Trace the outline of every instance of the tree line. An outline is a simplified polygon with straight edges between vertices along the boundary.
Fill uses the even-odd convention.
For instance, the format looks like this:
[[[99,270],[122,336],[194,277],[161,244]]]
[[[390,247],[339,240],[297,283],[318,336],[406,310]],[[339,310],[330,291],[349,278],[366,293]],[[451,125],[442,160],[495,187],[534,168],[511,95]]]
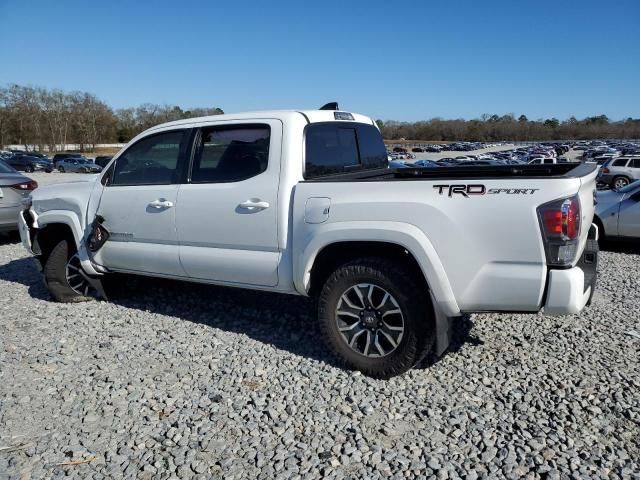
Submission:
[[[91,93],[76,91],[67,93],[57,89],[50,89],[12,84],[4,87],[0,87],[0,148],[6,145],[23,145],[27,149],[35,148],[42,151],[46,145],[51,153],[69,144],[80,144],[80,151],[92,151],[98,143],[125,143],[139,133],[150,127],[164,122],[207,115],[223,114],[222,109],[216,107],[185,110],[177,106],[146,104],[134,107],[115,110]]]
[[[72,92],[13,84],[0,88],[0,147],[13,144],[35,147],[42,151],[46,145],[51,153],[68,144],[79,144],[81,151],[92,151],[98,143],[125,143],[139,133],[150,127],[164,122],[200,116],[222,114],[223,110],[217,107],[194,108],[185,110],[178,106],[147,104],[115,110],[92,93],[76,91]],[[502,116],[485,114],[480,119],[466,120],[446,120],[439,118],[417,122],[377,121],[386,140],[408,139],[427,141],[491,141],[512,140],[519,141],[619,138],[640,139],[640,119],[629,118],[619,121],[612,121],[605,115],[594,116],[579,120],[573,117],[561,122],[557,118],[530,120],[523,114],[517,118],[512,114]]]
[[[385,139],[392,140],[406,139],[430,141],[493,141],[512,140],[517,141],[598,139],[609,138],[640,139],[640,119],[627,118],[621,121],[612,121],[605,115],[593,116],[579,120],[574,117],[561,121],[555,118],[548,119],[530,120],[523,114],[516,118],[512,113],[504,116],[484,114],[480,119],[466,120],[446,120],[438,118],[410,123],[393,121],[377,121]]]

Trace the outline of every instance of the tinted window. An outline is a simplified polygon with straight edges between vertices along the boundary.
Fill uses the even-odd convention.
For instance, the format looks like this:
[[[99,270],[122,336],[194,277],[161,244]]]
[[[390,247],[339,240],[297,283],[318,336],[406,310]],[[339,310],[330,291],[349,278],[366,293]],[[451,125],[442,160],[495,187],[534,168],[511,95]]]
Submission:
[[[628,160],[626,159],[618,159],[614,161],[613,161],[611,165],[612,166],[626,166]]]
[[[631,160],[630,166],[633,168],[640,168],[640,158],[635,158]]]
[[[159,134],[144,138],[130,147],[117,159],[111,185],[156,185],[177,183],[178,164],[186,137],[184,131],[173,131]]]
[[[382,137],[378,129],[371,125],[361,125],[357,127],[358,139],[358,143],[360,151],[360,157],[363,164],[364,168],[386,168],[388,160],[386,148]]]
[[[367,168],[383,168],[387,166],[387,155],[383,140],[379,132],[375,127],[363,124],[328,123],[330,124],[314,124],[307,127],[306,136],[305,167],[305,178],[311,178],[342,173]]]
[[[231,127],[215,127],[203,129],[196,150],[191,176],[191,182],[196,183],[231,182],[244,180],[258,175],[265,171],[268,164],[270,133],[270,128],[265,125],[244,125]]]

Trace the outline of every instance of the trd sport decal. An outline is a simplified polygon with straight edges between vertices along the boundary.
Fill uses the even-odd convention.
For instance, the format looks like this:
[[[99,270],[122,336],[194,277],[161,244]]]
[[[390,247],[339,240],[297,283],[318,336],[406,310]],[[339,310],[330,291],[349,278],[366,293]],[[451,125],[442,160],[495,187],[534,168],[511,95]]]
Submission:
[[[469,196],[480,195],[506,194],[511,195],[517,194],[524,195],[531,195],[540,189],[526,188],[493,188],[487,189],[483,184],[470,184],[466,185],[462,184],[457,185],[433,185],[440,195],[447,194],[448,197],[452,197],[454,194],[458,194],[468,198]]]

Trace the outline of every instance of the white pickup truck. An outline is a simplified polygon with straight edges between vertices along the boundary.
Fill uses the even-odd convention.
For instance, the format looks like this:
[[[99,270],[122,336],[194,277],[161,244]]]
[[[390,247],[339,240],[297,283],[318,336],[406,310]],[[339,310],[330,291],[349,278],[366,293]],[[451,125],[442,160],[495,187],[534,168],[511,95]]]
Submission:
[[[382,379],[407,371],[429,351],[439,355],[446,348],[449,322],[465,313],[490,311],[568,314],[580,312],[589,301],[596,281],[597,229],[593,224],[596,167],[584,164],[389,169],[381,133],[370,118],[354,113],[325,109],[314,111],[271,111],[195,118],[159,125],[140,134],[118,153],[95,181],[63,184],[36,189],[19,219],[22,242],[38,259],[53,299],[68,303],[104,294],[101,280],[113,272],[153,276],[317,297],[319,322],[333,351],[347,366]]]

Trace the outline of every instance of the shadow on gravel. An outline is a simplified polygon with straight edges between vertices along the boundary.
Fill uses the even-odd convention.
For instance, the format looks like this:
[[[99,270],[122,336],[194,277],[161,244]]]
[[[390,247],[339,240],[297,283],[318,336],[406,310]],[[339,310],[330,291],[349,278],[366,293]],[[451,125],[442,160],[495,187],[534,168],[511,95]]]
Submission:
[[[120,282],[110,301],[119,305],[165,315],[176,316],[182,319],[227,331],[244,334],[255,340],[298,355],[324,362],[335,367],[340,367],[326,345],[316,319],[316,304],[314,300],[299,296],[263,292],[142,277],[127,277],[125,281]],[[453,320],[450,346],[443,356],[455,353],[465,345],[483,345],[482,340],[469,335],[473,325],[469,314]],[[416,368],[428,368],[442,358],[430,355],[418,364]],[[129,283],[132,288],[122,288]]]
[[[132,277],[123,275],[112,278],[108,287],[110,302],[124,307],[172,317],[247,336],[262,343],[334,366],[338,365],[322,338],[316,318],[316,305],[312,299],[298,296],[238,289],[143,277]],[[29,294],[36,299],[50,299],[32,258],[22,258],[0,266],[0,280],[23,284],[29,287]],[[452,326],[452,340],[446,355],[457,351],[465,344],[478,345],[480,341],[469,336],[473,324],[468,315],[456,320]],[[435,363],[438,359],[431,357],[422,362],[417,368],[425,368]]]
[[[0,233],[0,246],[13,244],[20,243],[20,237],[18,233],[19,232],[11,232],[7,233]]]
[[[333,366],[337,364],[323,341],[319,341],[321,334],[315,319],[315,302],[308,298],[283,294],[262,292],[160,279],[141,277],[122,277],[111,283],[109,290],[110,302],[129,308],[175,317],[188,321],[231,332],[243,334],[255,340],[298,355],[324,362]]]
[[[425,369],[430,367],[446,356],[458,352],[464,345],[479,346],[485,344],[482,340],[469,334],[474,326],[470,315],[466,314],[453,320],[450,332],[450,341],[449,348],[439,357],[432,355],[427,356],[423,361],[418,364],[416,368]]]
[[[640,241],[612,241],[608,240],[600,243],[600,249],[604,251],[608,251],[617,253],[634,254],[640,254]]]
[[[0,265],[0,280],[22,284],[29,287],[28,294],[34,298],[43,300],[50,298],[41,276],[37,269],[33,258],[29,257],[11,261],[4,265]]]

